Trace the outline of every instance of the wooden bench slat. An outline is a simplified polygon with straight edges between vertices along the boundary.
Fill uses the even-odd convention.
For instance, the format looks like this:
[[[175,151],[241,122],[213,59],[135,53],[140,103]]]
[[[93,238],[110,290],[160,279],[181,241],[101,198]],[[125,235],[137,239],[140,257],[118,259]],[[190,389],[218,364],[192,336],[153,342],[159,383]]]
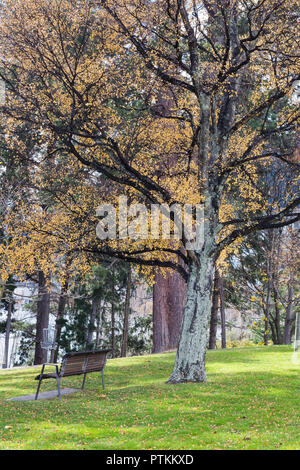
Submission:
[[[105,366],[107,353],[111,350],[104,350],[102,351],[94,351],[73,353],[69,353],[64,356],[63,361],[61,368],[60,375],[61,377],[65,377],[71,375],[78,375],[90,372],[102,371]]]

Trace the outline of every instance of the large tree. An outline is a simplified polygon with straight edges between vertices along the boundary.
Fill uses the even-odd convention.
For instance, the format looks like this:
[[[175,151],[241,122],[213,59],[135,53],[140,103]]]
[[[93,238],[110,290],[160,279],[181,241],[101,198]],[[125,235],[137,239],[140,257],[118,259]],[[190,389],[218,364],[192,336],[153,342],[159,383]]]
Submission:
[[[278,228],[299,221],[296,173],[300,166],[295,159],[297,109],[292,98],[293,88],[298,79],[299,51],[296,17],[299,13],[298,2],[293,0],[217,0],[213,1],[161,0],[152,1],[126,0],[79,1],[67,0],[7,0],[2,27],[1,76],[7,86],[7,102],[2,108],[11,137],[19,121],[26,121],[39,137],[39,151],[43,158],[53,164],[57,155],[64,155],[60,163],[63,173],[76,164],[100,183],[111,180],[111,189],[102,200],[112,201],[118,194],[126,194],[130,200],[147,204],[204,203],[204,244],[196,250],[188,250],[185,239],[168,243],[164,240],[119,240],[105,243],[91,237],[77,237],[81,250],[116,257],[142,265],[176,269],[187,281],[187,295],[176,360],[170,383],[206,381],[205,360],[215,265],[221,252],[244,236],[257,230]],[[291,170],[289,182],[283,184],[276,200],[270,201],[267,184],[261,192],[259,177],[266,175],[274,163]],[[162,97],[168,98],[173,95],[173,109],[163,110]],[[87,221],[78,216],[75,220],[80,234]],[[41,159],[34,155],[32,164],[41,164]],[[54,173],[53,178],[62,181],[61,173]],[[276,110],[276,120],[270,119]]]

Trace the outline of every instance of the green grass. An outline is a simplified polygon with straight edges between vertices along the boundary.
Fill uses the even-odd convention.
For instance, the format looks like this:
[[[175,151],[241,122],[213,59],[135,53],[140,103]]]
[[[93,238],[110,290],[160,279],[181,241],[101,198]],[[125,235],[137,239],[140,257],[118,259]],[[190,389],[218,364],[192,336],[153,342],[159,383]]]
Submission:
[[[109,360],[106,367],[106,391],[102,391],[100,374],[88,374],[85,391],[62,397],[61,403],[56,399],[39,401],[9,402],[8,398],[34,393],[37,383],[34,378],[39,368],[29,368],[0,371],[0,449],[79,449],[115,450],[136,449],[169,450],[216,449],[300,449],[299,417],[300,387],[299,366],[292,363],[292,348],[284,346],[250,347],[208,352],[207,357],[208,383],[204,384],[165,385],[171,371],[174,358],[174,353],[122,359]],[[63,379],[63,387],[81,387],[81,377]],[[43,381],[41,391],[53,390],[56,384],[53,380]]]

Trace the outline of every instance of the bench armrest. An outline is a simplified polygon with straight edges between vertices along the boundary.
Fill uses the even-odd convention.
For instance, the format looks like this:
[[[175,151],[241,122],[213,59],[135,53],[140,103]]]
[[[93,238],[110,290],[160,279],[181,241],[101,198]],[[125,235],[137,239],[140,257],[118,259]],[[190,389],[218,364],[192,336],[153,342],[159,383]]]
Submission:
[[[43,363],[43,365],[44,365],[47,366],[45,365],[50,366],[57,366],[61,364],[58,363]]]
[[[43,375],[44,371],[46,366],[54,366],[56,369],[56,373],[58,377],[59,373],[59,364],[51,363],[44,363],[43,362],[41,371],[40,375]]]

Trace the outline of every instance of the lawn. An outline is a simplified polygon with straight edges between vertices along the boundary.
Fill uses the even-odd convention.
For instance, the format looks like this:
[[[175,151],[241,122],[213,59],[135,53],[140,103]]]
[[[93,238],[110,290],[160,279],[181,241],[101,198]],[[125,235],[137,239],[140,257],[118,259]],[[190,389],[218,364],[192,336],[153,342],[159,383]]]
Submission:
[[[287,346],[237,348],[223,351],[209,351],[207,355],[208,382],[204,384],[169,385],[165,383],[172,369],[175,353],[120,359],[108,360],[105,373],[106,391],[102,391],[100,374],[95,373],[87,376],[85,391],[62,397],[61,403],[56,399],[39,401],[9,402],[8,398],[34,393],[37,383],[34,378],[40,368],[24,368],[0,372],[0,449],[25,449],[29,450],[46,449],[86,449],[109,450],[142,449],[165,450],[216,449],[300,449],[300,385],[299,366],[292,363],[292,348]],[[63,379],[63,387],[80,388],[81,377]],[[55,388],[56,381],[43,381],[41,392]]]

